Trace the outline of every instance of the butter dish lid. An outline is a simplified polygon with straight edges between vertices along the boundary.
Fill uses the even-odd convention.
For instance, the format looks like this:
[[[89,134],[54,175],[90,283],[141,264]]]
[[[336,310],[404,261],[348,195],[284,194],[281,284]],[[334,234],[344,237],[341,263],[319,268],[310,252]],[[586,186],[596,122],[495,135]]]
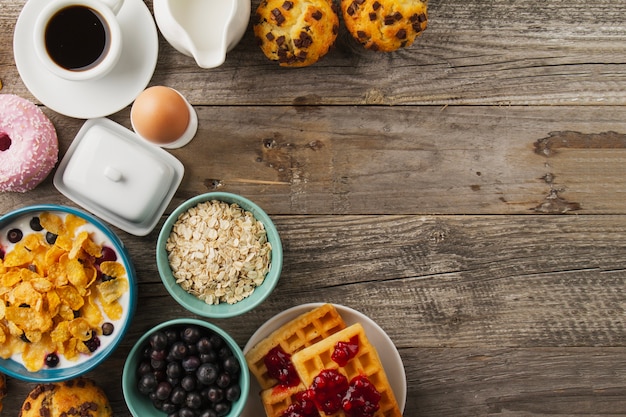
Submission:
[[[149,234],[155,227],[181,182],[184,174],[184,166],[180,161],[166,151],[147,143],[132,131],[107,118],[88,119],[82,126],[58,167],[53,180],[55,187],[64,195],[109,223],[134,235],[141,236]]]

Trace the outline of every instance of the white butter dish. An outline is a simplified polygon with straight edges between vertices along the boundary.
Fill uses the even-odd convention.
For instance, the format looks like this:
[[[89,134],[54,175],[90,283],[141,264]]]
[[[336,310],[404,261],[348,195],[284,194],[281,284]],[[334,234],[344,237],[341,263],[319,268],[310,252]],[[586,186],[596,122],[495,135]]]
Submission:
[[[184,166],[180,161],[166,151],[147,143],[132,131],[107,118],[88,119],[81,128],[58,167],[54,177],[54,185],[64,195],[109,223],[134,235],[141,236],[149,234],[155,227],[181,182],[184,174]]]

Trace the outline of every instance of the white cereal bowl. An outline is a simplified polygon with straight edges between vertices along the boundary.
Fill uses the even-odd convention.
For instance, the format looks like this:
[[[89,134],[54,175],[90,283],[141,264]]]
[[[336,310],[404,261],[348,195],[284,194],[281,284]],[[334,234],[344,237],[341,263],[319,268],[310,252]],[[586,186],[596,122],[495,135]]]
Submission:
[[[172,297],[182,306],[192,313],[209,318],[227,318],[237,316],[252,310],[264,301],[271,293],[276,286],[282,270],[283,258],[282,244],[276,227],[268,215],[257,205],[251,201],[239,195],[222,192],[212,192],[196,196],[186,201],[174,210],[165,222],[158,237],[156,253],[157,265],[161,280]],[[200,203],[214,200],[222,201],[230,204],[234,203],[243,209],[252,213],[256,220],[261,222],[264,226],[267,234],[267,239],[271,246],[270,268],[262,284],[256,288],[252,294],[240,301],[233,304],[221,303],[213,305],[207,303],[183,289],[176,281],[171,269],[166,248],[166,244],[173,227],[180,215]]]
[[[35,232],[29,228],[29,220],[43,212],[49,212],[60,215],[73,214],[87,221],[90,233],[95,236],[93,240],[99,244],[104,244],[113,248],[117,256],[117,261],[123,265],[126,271],[129,289],[119,300],[123,308],[122,317],[118,320],[113,320],[114,328],[114,333],[109,336],[99,335],[101,346],[89,356],[81,354],[79,360],[75,362],[68,361],[60,355],[61,361],[57,367],[51,368],[46,367],[34,372],[29,371],[15,355],[5,359],[0,358],[0,372],[17,379],[29,382],[48,383],[68,380],[84,374],[92,370],[101,364],[114,352],[125,335],[134,314],[137,296],[137,287],[134,267],[123,243],[108,226],[95,217],[83,211],[74,208],[57,205],[35,205],[21,208],[6,214],[0,217],[0,248],[4,256],[5,249],[11,246],[6,235],[11,228],[20,227],[24,234]],[[46,233],[45,229],[36,233]]]

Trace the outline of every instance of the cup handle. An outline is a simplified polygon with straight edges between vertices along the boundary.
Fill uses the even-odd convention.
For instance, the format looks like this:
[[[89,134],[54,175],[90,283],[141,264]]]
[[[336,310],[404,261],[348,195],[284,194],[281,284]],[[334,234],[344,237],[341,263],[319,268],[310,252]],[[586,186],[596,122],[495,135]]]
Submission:
[[[115,14],[117,14],[121,8],[124,2],[124,0],[98,0],[108,6],[113,12]]]

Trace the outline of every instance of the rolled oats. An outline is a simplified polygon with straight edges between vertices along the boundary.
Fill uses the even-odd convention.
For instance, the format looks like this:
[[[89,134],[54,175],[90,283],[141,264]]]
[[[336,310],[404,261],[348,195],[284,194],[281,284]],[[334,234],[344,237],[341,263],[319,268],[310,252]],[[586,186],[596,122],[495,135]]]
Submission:
[[[232,304],[242,300],[252,294],[256,287],[262,284],[270,267],[271,245],[268,241],[264,225],[249,212],[237,205],[215,200],[201,203],[182,213],[174,224],[166,245],[169,261],[175,280],[185,290],[209,304],[227,303]]]

